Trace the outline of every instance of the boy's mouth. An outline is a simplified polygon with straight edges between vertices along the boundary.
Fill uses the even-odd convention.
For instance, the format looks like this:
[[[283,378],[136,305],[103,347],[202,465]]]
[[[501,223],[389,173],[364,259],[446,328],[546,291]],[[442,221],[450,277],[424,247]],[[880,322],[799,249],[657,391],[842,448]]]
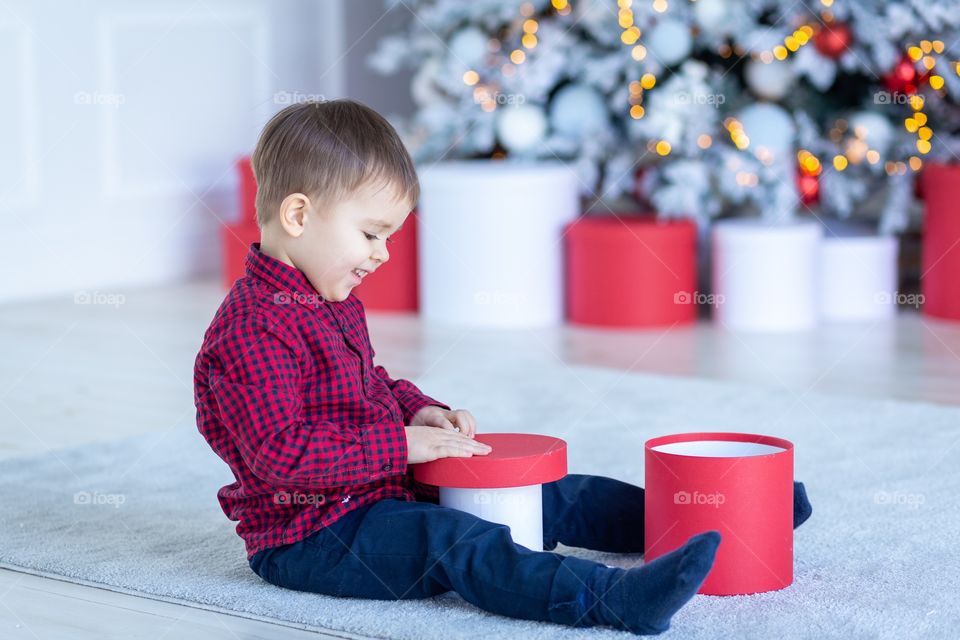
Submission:
[[[351,273],[357,278],[358,284],[368,273],[367,271],[360,269],[354,269]]]

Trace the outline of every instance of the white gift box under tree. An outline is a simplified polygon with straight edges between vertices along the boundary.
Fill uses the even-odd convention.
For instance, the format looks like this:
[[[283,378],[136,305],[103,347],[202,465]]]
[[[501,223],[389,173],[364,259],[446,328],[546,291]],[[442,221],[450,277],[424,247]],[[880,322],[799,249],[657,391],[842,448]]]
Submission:
[[[449,324],[498,327],[538,327],[560,324],[563,320],[563,276],[562,229],[580,213],[579,183],[572,167],[560,163],[477,160],[445,162],[421,168],[421,195],[418,214],[420,308],[423,319]]]

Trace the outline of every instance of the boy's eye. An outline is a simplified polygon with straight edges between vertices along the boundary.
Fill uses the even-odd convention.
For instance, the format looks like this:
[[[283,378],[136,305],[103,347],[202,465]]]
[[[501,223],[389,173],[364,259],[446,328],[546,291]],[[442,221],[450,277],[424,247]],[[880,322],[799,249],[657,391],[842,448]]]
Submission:
[[[378,236],[364,232],[364,234],[368,240],[375,240],[379,239]],[[386,242],[391,244],[395,241],[391,238],[386,238]]]

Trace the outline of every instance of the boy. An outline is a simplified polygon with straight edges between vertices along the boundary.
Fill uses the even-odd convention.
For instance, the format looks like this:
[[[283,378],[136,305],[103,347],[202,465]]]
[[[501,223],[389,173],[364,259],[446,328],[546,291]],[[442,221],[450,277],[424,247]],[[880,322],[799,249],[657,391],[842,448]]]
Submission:
[[[573,474],[543,487],[544,552],[535,552],[513,542],[508,527],[437,505],[437,490],[415,482],[409,465],[445,457],[485,456],[491,449],[475,439],[476,418],[425,395],[408,380],[393,380],[382,366],[375,366],[362,305],[351,290],[389,260],[388,243],[420,197],[414,165],[394,129],[374,111],[350,100],[295,104],[279,112],[264,128],[251,160],[258,185],[257,214],[262,240],[249,248],[245,276],[235,283],[208,328],[194,369],[199,431],[234,473],[235,481],[218,491],[219,503],[245,542],[250,566],[263,580],[287,588],[339,596],[382,599],[423,598],[454,590],[476,606],[503,615],[578,626],[607,625],[644,635],[666,631],[672,615],[695,594],[711,568],[720,537],[715,531],[695,536],[679,549],[643,566],[626,570],[550,552],[559,543],[605,551],[639,553],[643,551],[643,489],[609,478]]]

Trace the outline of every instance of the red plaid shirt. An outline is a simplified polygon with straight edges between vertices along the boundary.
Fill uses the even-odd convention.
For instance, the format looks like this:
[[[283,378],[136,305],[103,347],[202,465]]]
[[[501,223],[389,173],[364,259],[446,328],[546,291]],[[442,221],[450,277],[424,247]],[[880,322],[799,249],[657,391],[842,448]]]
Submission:
[[[436,489],[417,483],[408,469],[405,429],[415,413],[428,404],[451,408],[427,396],[408,380],[392,380],[382,366],[375,366],[362,303],[352,294],[342,302],[325,302],[299,270],[262,253],[255,242],[247,255],[245,276],[236,281],[213,318],[196,360],[194,378],[198,428],[215,452],[230,466],[236,481],[219,489],[218,500],[229,520],[239,521],[236,530],[246,544],[248,559],[261,549],[296,542],[365,504],[387,498],[436,500]]]

